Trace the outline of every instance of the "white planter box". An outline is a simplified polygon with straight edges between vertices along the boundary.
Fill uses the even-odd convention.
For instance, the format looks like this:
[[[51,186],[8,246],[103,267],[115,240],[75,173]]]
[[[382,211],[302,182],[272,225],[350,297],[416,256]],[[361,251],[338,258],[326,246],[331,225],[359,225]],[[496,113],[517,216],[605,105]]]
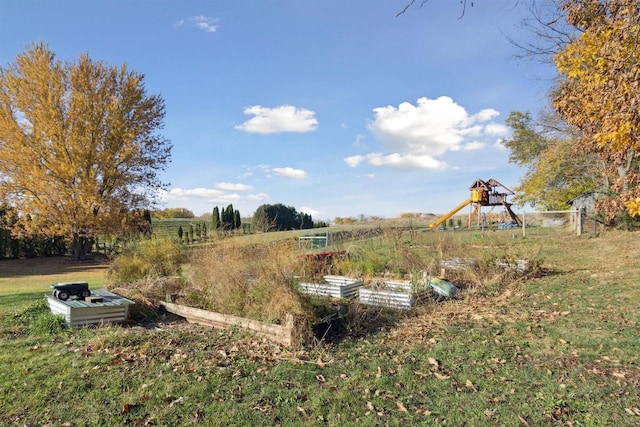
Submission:
[[[358,290],[362,285],[364,281],[343,276],[324,276],[325,283],[300,283],[299,288],[300,292],[319,296],[326,296],[334,298],[354,298],[358,295]]]
[[[110,292],[104,289],[98,289],[96,290],[91,290],[91,296],[103,298],[101,302],[91,302],[78,299],[71,299],[64,301],[58,299],[51,295],[46,295],[47,300],[51,311],[54,314],[64,316],[67,326],[79,326],[91,324],[100,324],[110,322],[121,322],[128,318],[129,310],[129,306],[136,303],[119,295]]]
[[[415,306],[419,299],[427,293],[427,288],[424,286],[417,286],[407,282],[402,282],[386,281],[384,284],[375,288],[359,288],[359,302],[364,304],[399,309],[409,309]]]

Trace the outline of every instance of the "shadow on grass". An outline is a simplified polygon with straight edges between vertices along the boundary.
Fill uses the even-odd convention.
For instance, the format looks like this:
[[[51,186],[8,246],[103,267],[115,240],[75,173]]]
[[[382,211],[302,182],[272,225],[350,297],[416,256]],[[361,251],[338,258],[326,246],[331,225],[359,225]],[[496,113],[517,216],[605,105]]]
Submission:
[[[100,256],[82,261],[74,261],[70,256],[61,256],[57,257],[46,257],[23,259],[0,260],[0,278],[21,277],[39,275],[44,275],[63,274],[82,271],[88,269],[92,269],[107,268],[108,260]]]
[[[363,338],[374,335],[381,331],[392,327],[400,320],[407,316],[407,312],[400,310],[396,310],[353,303],[339,303],[331,302],[327,304],[315,306],[316,312],[320,320],[312,326],[312,331],[316,340],[329,344],[337,344],[349,340]]]

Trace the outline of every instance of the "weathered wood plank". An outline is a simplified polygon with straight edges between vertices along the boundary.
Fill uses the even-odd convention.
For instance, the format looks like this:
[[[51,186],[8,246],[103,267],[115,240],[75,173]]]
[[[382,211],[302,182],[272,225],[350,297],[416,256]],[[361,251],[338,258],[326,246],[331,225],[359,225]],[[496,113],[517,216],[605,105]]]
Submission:
[[[168,312],[181,316],[191,323],[195,323],[220,329],[226,329],[233,326],[240,327],[262,337],[285,346],[292,346],[298,344],[301,337],[301,333],[293,315],[289,314],[286,317],[286,324],[283,326],[231,315],[209,311],[192,307],[185,306],[167,302],[158,302],[159,306],[164,308]]]

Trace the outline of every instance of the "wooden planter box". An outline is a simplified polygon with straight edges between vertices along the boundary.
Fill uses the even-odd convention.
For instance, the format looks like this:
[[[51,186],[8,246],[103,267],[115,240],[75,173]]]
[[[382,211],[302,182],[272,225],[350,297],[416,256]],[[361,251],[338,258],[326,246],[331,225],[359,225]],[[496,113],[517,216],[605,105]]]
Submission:
[[[333,276],[329,275],[323,277],[326,283],[300,283],[299,288],[300,292],[319,296],[326,296],[336,298],[355,298],[358,294],[358,290],[362,285],[364,281],[343,276]]]
[[[287,347],[294,346],[301,343],[304,334],[302,328],[304,326],[297,322],[293,315],[287,313],[285,325],[278,325],[241,317],[214,312],[167,302],[158,302],[158,306],[163,307],[166,311],[185,318],[189,322],[221,329],[226,329],[233,326],[242,328],[254,334]]]
[[[47,300],[51,311],[54,314],[64,316],[67,326],[79,326],[91,324],[99,324],[111,322],[120,322],[128,319],[129,311],[129,306],[134,304],[134,302],[119,295],[110,292],[104,289],[91,290],[91,296],[85,300],[75,299],[69,299],[65,301],[60,300],[51,295],[46,295]]]

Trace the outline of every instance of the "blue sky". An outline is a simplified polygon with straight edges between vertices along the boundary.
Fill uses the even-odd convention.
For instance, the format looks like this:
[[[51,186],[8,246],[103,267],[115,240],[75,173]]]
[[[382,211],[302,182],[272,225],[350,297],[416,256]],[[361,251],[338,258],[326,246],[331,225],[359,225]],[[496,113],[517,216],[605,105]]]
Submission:
[[[83,53],[114,66],[126,62],[130,68],[145,75],[147,93],[162,95],[167,111],[163,135],[173,143],[172,162],[161,178],[171,184],[162,196],[163,207],[186,207],[198,215],[232,203],[246,217],[262,204],[282,203],[321,220],[360,215],[392,217],[408,212],[444,213],[469,197],[468,187],[476,180],[493,178],[509,187],[515,187],[525,172],[508,162],[508,153],[498,142],[509,135],[504,121],[513,110],[539,112],[555,72],[536,62],[513,59],[518,50],[508,41],[509,37],[526,42],[532,35],[521,28],[522,19],[530,17],[526,2],[511,0],[478,0],[462,14],[459,0],[431,0],[396,17],[408,0],[365,1],[361,0],[147,1],[68,1],[0,0],[0,65],[5,66],[33,42],[45,41],[62,61],[74,61]]]

